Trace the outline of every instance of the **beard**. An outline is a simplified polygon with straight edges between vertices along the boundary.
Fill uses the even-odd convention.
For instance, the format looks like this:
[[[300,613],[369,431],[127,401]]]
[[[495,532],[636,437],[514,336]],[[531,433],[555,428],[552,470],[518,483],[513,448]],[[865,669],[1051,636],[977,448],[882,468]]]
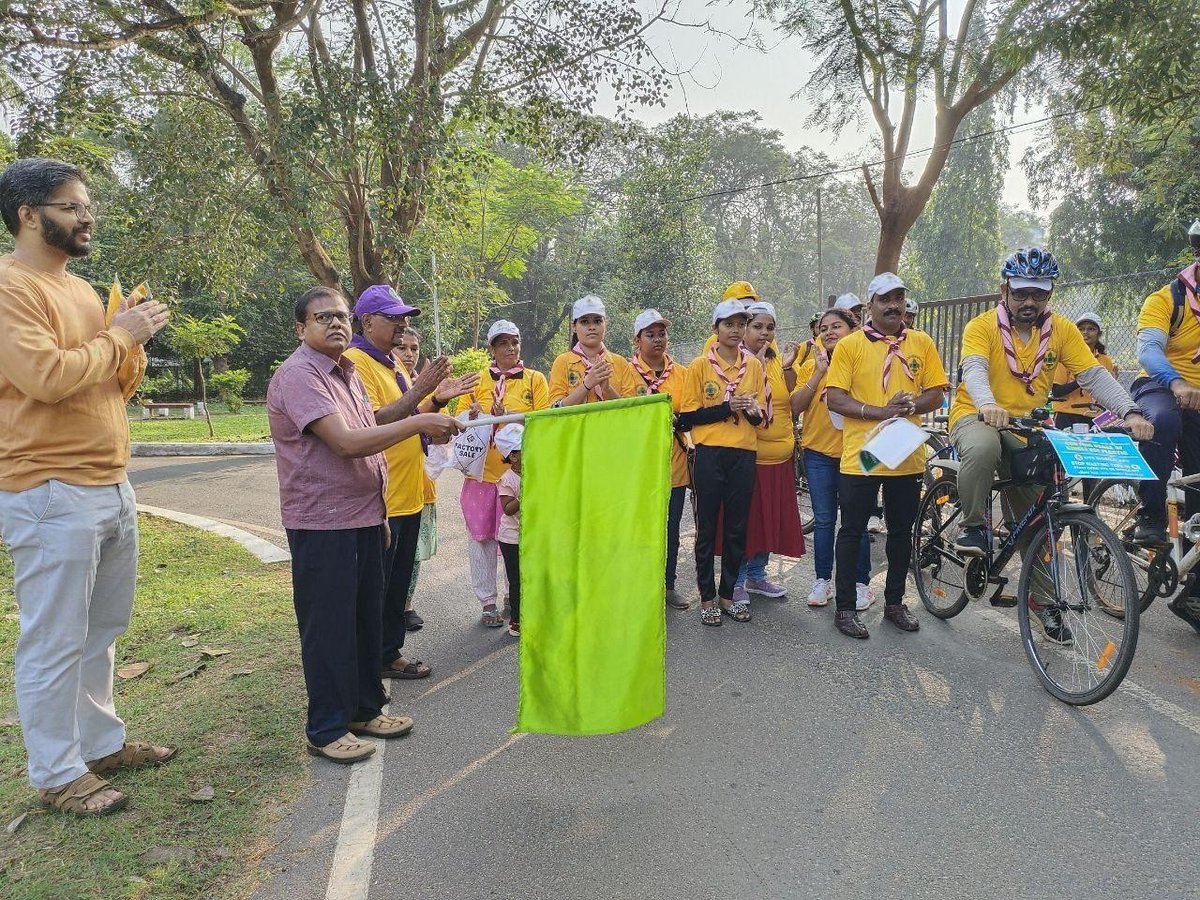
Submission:
[[[43,239],[47,244],[60,250],[74,258],[80,258],[89,255],[91,249],[89,244],[79,242],[76,236],[85,231],[89,230],[89,226],[80,224],[71,230],[62,227],[42,213],[40,217]]]

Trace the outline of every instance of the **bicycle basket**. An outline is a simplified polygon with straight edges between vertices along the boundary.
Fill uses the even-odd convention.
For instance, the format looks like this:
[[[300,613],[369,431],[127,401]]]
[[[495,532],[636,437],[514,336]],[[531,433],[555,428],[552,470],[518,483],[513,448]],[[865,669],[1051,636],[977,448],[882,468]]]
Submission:
[[[1053,482],[1058,464],[1058,458],[1051,444],[1045,438],[1031,439],[1028,445],[1010,454],[1009,468],[1011,481],[1015,484],[1037,484],[1046,485]]]

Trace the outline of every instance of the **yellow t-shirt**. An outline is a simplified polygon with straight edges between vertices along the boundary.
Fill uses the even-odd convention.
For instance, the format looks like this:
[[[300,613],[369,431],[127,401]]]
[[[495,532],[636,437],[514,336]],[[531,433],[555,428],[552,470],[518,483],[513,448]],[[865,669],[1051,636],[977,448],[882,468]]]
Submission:
[[[506,413],[523,413],[546,408],[550,405],[547,380],[541,372],[526,368],[519,379],[509,379],[506,384],[503,406]],[[492,415],[493,395],[496,383],[489,369],[484,369],[480,374],[480,380],[475,390],[474,400],[483,409],[482,416]],[[487,483],[497,483],[501,475],[511,467],[504,461],[493,443],[489,447],[485,460],[483,481]]]
[[[559,402],[581,385],[586,368],[583,359],[570,350],[556,357],[553,363],[549,380],[549,401],[551,405]],[[636,394],[637,386],[642,381],[637,376],[628,360],[608,351],[605,356],[614,369],[610,383],[614,390],[622,397],[631,397]],[[594,392],[589,391],[584,402],[599,402]]]
[[[1073,407],[1093,403],[1094,399],[1090,393],[1081,387],[1077,387],[1073,392],[1052,402],[1052,406],[1056,412],[1077,415],[1089,415],[1089,409]],[[1075,380],[1075,376],[1061,363],[1056,369],[1053,385],[1067,384]],[[1119,371],[1108,354],[1096,352],[1095,358],[1107,371],[1115,377]]]
[[[705,351],[688,366],[688,377],[683,395],[682,412],[691,412],[723,403],[726,390],[726,383],[718,377]],[[697,445],[757,450],[758,433],[762,430],[750,424],[740,413],[734,417],[714,424],[695,426],[692,430],[692,441]],[[748,357],[746,371],[737,389],[738,394],[755,396],[760,407],[765,406],[763,368],[760,361],[752,354]],[[718,357],[726,377],[731,380],[736,379],[740,363],[727,364]]]
[[[1072,321],[1056,313],[1052,313],[1050,341],[1041,371],[1032,384],[1033,394],[1028,392],[1023,382],[1010,372],[999,327],[997,309],[992,309],[972,319],[965,327],[960,358],[964,360],[972,356],[981,356],[988,360],[990,385],[997,404],[1013,416],[1027,416],[1032,410],[1046,405],[1057,367],[1064,366],[1072,377],[1099,364]],[[1018,367],[1030,372],[1036,358],[1041,338],[1040,329],[1034,328],[1028,341],[1023,343],[1014,326],[1012,336]],[[977,409],[963,384],[959,384],[950,413],[950,429],[964,416],[977,416]]]
[[[686,448],[690,442],[690,437],[684,433],[675,432],[672,439],[671,466],[672,487],[687,486],[690,480],[687,462]],[[673,369],[659,388],[658,393],[664,393],[670,396],[673,413],[677,415],[681,411],[684,393],[688,377],[688,368],[671,359]],[[634,368],[637,385],[636,395],[642,396],[649,393],[647,382]],[[653,372],[652,368],[644,360],[639,363],[646,372]]]
[[[765,369],[765,376],[772,392],[773,419],[770,425],[764,422],[758,431],[757,452],[757,462],[764,464],[776,464],[791,460],[795,446],[795,435],[789,400],[790,396],[787,386],[780,358],[777,353],[768,358]],[[765,411],[765,399],[763,405]]]
[[[424,456],[419,435],[414,435],[386,449],[384,454],[388,470],[388,477],[385,498],[387,517],[410,515],[420,512],[425,502],[425,481]],[[344,354],[352,360],[365,387],[373,409],[377,411],[400,399],[402,395],[396,380],[395,373],[357,348],[351,347]],[[411,384],[411,377],[398,360],[397,365]]]
[[[836,459],[841,457],[843,446],[843,432],[833,424],[824,395],[828,378],[828,371],[818,384],[816,395],[807,410],[803,413],[804,423],[801,438],[802,447]],[[797,380],[797,391],[810,381],[815,370],[815,359],[811,358],[799,368]]]
[[[897,361],[893,360],[888,388],[883,388],[883,371],[888,348],[884,341],[872,340],[862,331],[857,331],[840,340],[832,357],[826,380],[827,387],[845,389],[855,402],[873,406],[886,406],[890,398],[900,391],[908,391],[917,396],[927,389],[948,387],[948,381],[941,359],[931,338],[923,332],[908,330],[901,345],[901,351],[912,373],[911,380]],[[881,423],[847,416],[844,421],[840,472],[844,474],[863,475],[859,454],[871,431]],[[920,447],[895,469],[877,468],[872,474],[891,476],[918,474],[923,471],[925,463],[925,447]],[[907,418],[915,424],[920,424],[919,416],[914,415]]]
[[[1137,329],[1159,329],[1168,335],[1165,356],[1170,364],[1187,383],[1195,387],[1200,387],[1200,363],[1193,362],[1192,358],[1200,346],[1200,324],[1190,310],[1185,300],[1182,320],[1176,332],[1171,333],[1171,322],[1174,310],[1170,286],[1167,285],[1147,297],[1142,306],[1137,323]],[[1147,373],[1143,370],[1140,375],[1144,377]]]

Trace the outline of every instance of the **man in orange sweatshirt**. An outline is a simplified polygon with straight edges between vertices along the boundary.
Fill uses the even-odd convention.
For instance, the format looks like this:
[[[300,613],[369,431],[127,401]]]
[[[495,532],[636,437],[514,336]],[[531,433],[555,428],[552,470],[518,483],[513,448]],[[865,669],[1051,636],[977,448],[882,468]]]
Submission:
[[[76,815],[97,815],[121,808],[127,798],[100,776],[117,768],[163,764],[176,750],[128,740],[113,703],[114,644],[129,624],[135,587],[138,550],[135,500],[125,472],[131,450],[125,406],[145,372],[144,344],[168,323],[168,307],[151,299],[129,309],[124,302],[108,324],[102,301],[86,281],[67,272],[68,260],[89,254],[95,220],[82,172],[70,164],[42,159],[23,159],[0,173],[0,216],[16,240],[13,252],[0,258],[0,450],[0,535],[12,554],[20,628],[15,660],[15,686],[30,780],[44,804]]]

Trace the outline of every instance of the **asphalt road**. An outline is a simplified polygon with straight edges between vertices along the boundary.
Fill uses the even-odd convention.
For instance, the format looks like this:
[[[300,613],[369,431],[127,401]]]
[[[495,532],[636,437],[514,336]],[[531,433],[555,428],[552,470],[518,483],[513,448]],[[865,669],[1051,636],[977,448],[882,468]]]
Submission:
[[[553,898],[1016,897],[1197,897],[1200,638],[1157,603],[1146,616],[1127,688],[1093,708],[1071,709],[1045,694],[1027,665],[1016,634],[1014,611],[972,606],[951,623],[934,620],[909,596],[923,630],[909,636],[882,622],[878,606],[865,615],[872,640],[854,643],[833,631],[832,609],[810,610],[803,602],[812,574],[808,559],[780,566],[791,602],[756,600],[753,623],[704,629],[695,611],[668,611],[668,704],[664,719],[622,736],[576,739],[510,735],[516,704],[516,640],[478,625],[478,606],[470,592],[456,482],[443,476],[439,555],[422,570],[417,606],[428,623],[406,648],[435,667],[427,681],[393,683],[392,710],[416,717],[414,734],[387,749],[370,898]],[[133,479],[140,501],[249,525],[266,538],[281,541],[273,459],[134,460]],[[312,790],[281,821],[261,898],[291,900],[325,897],[350,770],[314,761]]]

